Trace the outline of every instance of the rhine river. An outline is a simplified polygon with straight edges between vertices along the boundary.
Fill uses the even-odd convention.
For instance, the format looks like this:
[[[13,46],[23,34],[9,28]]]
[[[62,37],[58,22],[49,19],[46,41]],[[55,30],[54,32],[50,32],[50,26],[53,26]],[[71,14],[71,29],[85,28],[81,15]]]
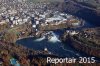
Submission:
[[[33,38],[35,37],[31,38],[33,37],[29,38],[26,38],[16,41],[17,44],[20,44],[28,48],[30,48],[36,50],[44,50],[44,48],[45,48],[49,49],[47,50],[54,54],[58,55],[60,57],[77,57],[75,58],[82,57],[92,57],[82,52],[79,52],[70,46],[70,43],[72,42],[66,43],[62,43],[58,38],[58,36],[62,34],[64,30],[63,29],[61,30],[52,31],[53,35],[53,36],[50,40],[46,40],[45,37],[39,38]],[[79,28],[78,29],[90,27],[93,27],[93,25],[86,23],[83,27]]]

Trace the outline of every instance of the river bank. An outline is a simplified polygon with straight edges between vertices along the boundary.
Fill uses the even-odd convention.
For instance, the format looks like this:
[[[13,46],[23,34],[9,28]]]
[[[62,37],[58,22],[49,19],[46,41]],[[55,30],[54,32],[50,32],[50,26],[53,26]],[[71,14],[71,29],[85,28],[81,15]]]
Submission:
[[[78,5],[78,3],[76,4],[69,1],[69,2],[64,3],[62,9],[65,13],[69,13],[83,19],[84,20],[94,25],[95,26],[100,26],[99,20],[100,18],[100,13],[99,15],[96,11],[83,7]],[[64,7],[64,8],[63,9],[63,7]]]
[[[89,55],[92,56],[96,56],[94,57],[100,58],[100,44],[99,40],[100,42],[99,33],[99,29],[100,31],[99,27],[95,28],[87,28],[82,30],[84,31],[80,31],[76,32],[79,34],[75,34],[73,35],[66,32],[65,33],[63,36],[63,39],[61,40],[65,41],[69,41],[70,39],[71,45],[71,46],[80,52],[84,52]]]

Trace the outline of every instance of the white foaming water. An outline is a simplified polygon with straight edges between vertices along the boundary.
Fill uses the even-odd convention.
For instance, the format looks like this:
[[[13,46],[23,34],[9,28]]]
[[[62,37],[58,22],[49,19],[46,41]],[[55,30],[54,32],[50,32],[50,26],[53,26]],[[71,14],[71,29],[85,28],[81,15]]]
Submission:
[[[60,41],[56,35],[52,32],[53,37],[52,35],[51,39],[47,40],[50,42],[54,42],[53,43],[57,42],[61,42]]]
[[[42,37],[35,40],[36,41],[41,41],[45,39],[45,36]]]

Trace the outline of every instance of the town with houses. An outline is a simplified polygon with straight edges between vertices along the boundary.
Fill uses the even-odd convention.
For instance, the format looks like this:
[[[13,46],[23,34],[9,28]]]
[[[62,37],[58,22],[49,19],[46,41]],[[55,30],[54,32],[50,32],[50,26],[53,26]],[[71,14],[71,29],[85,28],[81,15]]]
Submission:
[[[23,3],[15,0],[15,1],[13,0],[13,4],[11,1],[8,1],[4,0],[4,3],[0,3],[1,4],[0,7],[1,7],[0,10],[1,14],[0,12],[0,25],[6,24],[10,26],[8,27],[13,27],[17,25],[21,25],[25,23],[30,23],[30,24],[32,23],[34,28],[36,28],[37,25],[45,26],[49,24],[53,25],[57,25],[62,23],[66,23],[68,26],[68,24],[71,25],[76,26],[80,24],[80,21],[78,19],[71,15],[62,13],[58,11],[55,11],[55,12],[51,10],[47,9],[49,10],[46,10],[47,6],[49,3],[40,3],[36,4],[30,3],[26,4],[24,1]]]
[[[84,26],[85,22],[86,21],[82,19],[71,14],[63,12],[62,10],[59,5],[55,3],[51,2],[53,3],[48,2],[48,0],[44,0],[36,3],[32,1],[33,2],[29,2],[32,0],[0,0],[0,66],[55,66],[55,64],[50,64],[46,63],[46,58],[43,58],[48,56],[55,57],[59,57],[59,55],[53,54],[53,53],[49,51],[47,47],[44,48],[44,50],[39,50],[37,51],[16,43],[17,41],[25,38],[40,38],[38,39],[42,41],[42,40],[46,39],[46,41],[53,41],[53,43],[60,42],[64,43],[66,44],[69,39],[72,41],[70,45],[71,45],[76,49],[79,51],[81,51],[81,50],[88,54],[98,57],[100,57],[100,53],[99,55],[100,49],[100,41],[98,36],[100,36],[99,30],[100,28],[85,28],[81,30],[74,30],[76,29]],[[53,32],[55,29],[55,31],[57,30],[62,31],[64,32],[60,35],[59,36],[57,35]],[[63,66],[71,66],[69,65],[63,65],[63,64],[59,66]],[[62,4],[63,1],[59,0],[61,4]],[[68,1],[69,3],[69,0],[66,0],[66,2]],[[55,48],[58,50],[56,46]],[[59,6],[60,7],[57,7],[55,6]],[[58,64],[57,66],[58,66],[60,65]],[[35,40],[38,41],[37,39]],[[81,48],[82,46],[82,50]],[[66,30],[63,30],[64,29]],[[95,50],[92,50],[93,49]],[[97,51],[99,52],[96,52]]]

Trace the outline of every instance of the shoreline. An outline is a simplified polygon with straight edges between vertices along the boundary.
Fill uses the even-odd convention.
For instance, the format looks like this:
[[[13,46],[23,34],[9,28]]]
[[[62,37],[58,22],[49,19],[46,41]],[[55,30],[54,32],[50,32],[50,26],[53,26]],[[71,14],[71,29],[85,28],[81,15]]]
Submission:
[[[98,47],[98,44],[96,44],[96,42],[92,45],[88,43],[84,43],[86,41],[84,40],[84,42],[80,41],[77,39],[76,41],[75,38],[78,38],[74,36],[68,36],[68,35],[65,35],[66,37],[64,38],[65,40],[62,42],[70,40],[72,42],[71,44],[72,47],[75,48],[76,50],[80,52],[85,52],[87,54],[91,56],[94,56],[100,58],[100,47]],[[94,31],[96,30],[96,28],[93,28]],[[99,28],[97,28],[97,30],[99,30]],[[78,36],[77,34],[76,36]],[[98,31],[95,31],[98,32]],[[99,36],[96,36],[99,37]],[[98,35],[96,34],[96,35]],[[95,44],[95,46],[94,45]],[[84,31],[85,31],[85,30]],[[84,36],[84,35],[83,35]],[[94,36],[95,36],[95,35]],[[67,37],[68,36],[68,37]],[[91,36],[90,36],[91,37]],[[87,40],[88,40],[88,39]],[[99,39],[98,39],[99,40]],[[92,41],[93,41],[93,40]],[[97,46],[97,47],[96,47]]]
[[[24,37],[18,38],[15,42],[16,44],[16,41],[17,41],[28,38],[33,38],[35,36],[26,36],[28,37]]]

